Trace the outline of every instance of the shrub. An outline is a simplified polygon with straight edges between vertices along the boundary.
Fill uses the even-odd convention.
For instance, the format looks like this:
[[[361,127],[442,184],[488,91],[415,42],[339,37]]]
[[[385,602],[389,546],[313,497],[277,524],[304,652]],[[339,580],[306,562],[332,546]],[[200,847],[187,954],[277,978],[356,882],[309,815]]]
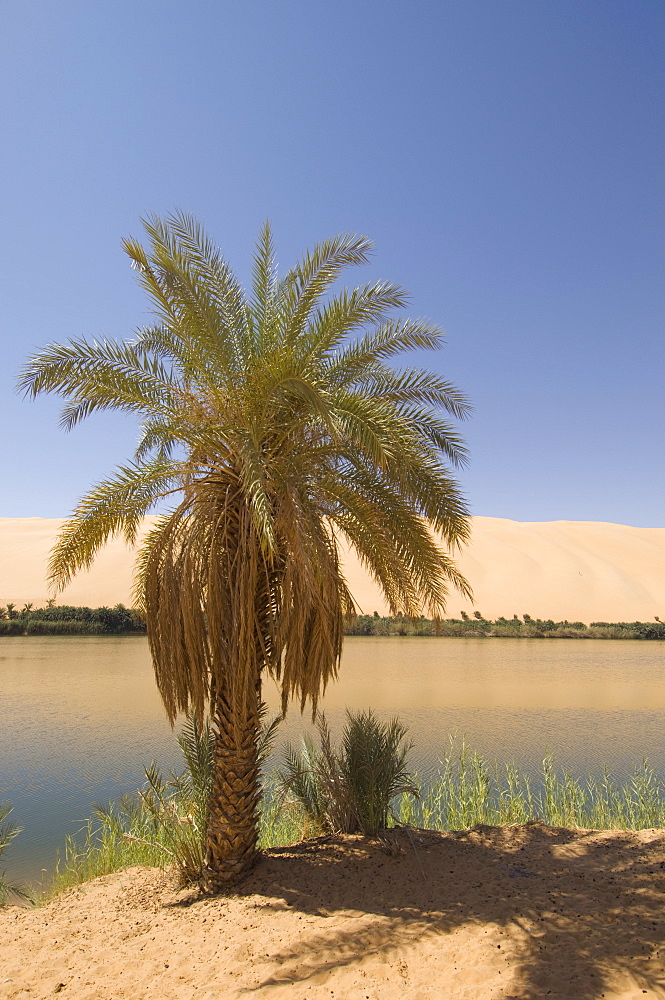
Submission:
[[[391,804],[398,796],[419,794],[407,767],[407,758],[412,745],[405,742],[407,731],[396,718],[386,723],[380,721],[370,712],[348,713],[340,749],[333,746],[325,717],[321,715],[317,718],[318,747],[307,737],[298,752],[288,745],[278,778],[284,795],[292,794],[315,826],[332,833],[359,831],[370,837],[387,827],[391,816]]]
[[[494,622],[485,618],[477,610],[471,619],[465,612],[460,619],[434,621],[424,618],[380,617],[376,611],[373,616],[362,615],[345,624],[346,635],[407,636],[479,637],[483,636],[533,638],[581,638],[665,640],[665,623],[656,618],[653,622],[612,623],[595,622],[588,626],[581,622],[576,622],[535,619],[525,613],[523,623],[516,614],[511,620],[504,617],[497,618]]]
[[[395,717],[388,723],[382,723],[370,712],[347,713],[348,719],[342,738],[342,760],[344,767],[343,773],[360,830],[366,835],[372,836],[388,826],[391,802],[399,795],[410,794],[417,798],[418,791],[407,768],[407,760],[412,744],[404,742],[408,731]]]
[[[300,750],[296,750],[289,744],[285,747],[282,766],[277,775],[278,788],[284,797],[291,795],[304,811],[310,825],[314,827],[314,832],[349,833],[359,829],[351,800],[348,786],[344,779],[343,766],[340,756],[333,746],[325,715],[317,716],[318,747],[309,736],[303,737]]]
[[[77,622],[88,627],[79,629],[79,634],[110,634],[132,632],[145,632],[145,623],[140,614],[119,604],[113,608],[103,607],[94,609],[87,607],[80,607],[63,605],[59,606],[54,605],[31,611],[25,616],[28,622],[35,627],[37,622],[44,624],[31,629],[31,634],[77,634],[69,625],[59,628],[60,623]],[[46,623],[56,627],[47,628]]]
[[[102,626],[91,621],[73,620],[48,621],[38,620],[29,620],[24,627],[25,634],[30,635],[95,635],[106,634],[107,630]]]
[[[22,635],[24,631],[24,625],[21,621],[13,619],[15,620],[0,620],[0,636]]]

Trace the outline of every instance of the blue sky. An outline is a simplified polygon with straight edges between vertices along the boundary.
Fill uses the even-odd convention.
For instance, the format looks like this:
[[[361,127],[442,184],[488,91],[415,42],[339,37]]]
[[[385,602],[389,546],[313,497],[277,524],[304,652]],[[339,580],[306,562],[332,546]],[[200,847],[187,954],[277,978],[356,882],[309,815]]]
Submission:
[[[665,8],[661,0],[466,0],[429,2],[273,0],[103,2],[24,0],[5,9],[0,47],[3,155],[0,159],[0,318],[3,451],[0,516],[66,516],[78,496],[131,453],[137,435],[133,421],[103,416],[67,435],[58,429],[56,401],[25,402],[12,392],[16,374],[26,355],[46,343],[86,334],[124,338],[146,319],[146,303],[120,248],[121,237],[140,232],[139,216],[182,208],[202,218],[243,280],[248,272],[252,243],[264,218],[271,218],[284,267],[316,240],[341,231],[365,232],[377,245],[372,267],[347,275],[354,284],[376,276],[400,282],[411,291],[410,313],[435,319],[448,333],[448,348],[426,360],[465,389],[476,409],[465,428],[472,464],[459,477],[474,513],[526,520],[601,520],[665,528],[663,344]]]

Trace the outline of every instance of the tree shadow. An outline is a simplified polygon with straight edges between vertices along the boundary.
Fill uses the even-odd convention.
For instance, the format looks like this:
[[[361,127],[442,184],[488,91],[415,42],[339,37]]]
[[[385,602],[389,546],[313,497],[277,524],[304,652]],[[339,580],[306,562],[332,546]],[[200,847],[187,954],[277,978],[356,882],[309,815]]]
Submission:
[[[369,955],[387,961],[426,939],[449,935],[468,924],[487,932],[488,959],[497,967],[496,941],[502,942],[506,953],[503,997],[507,1000],[540,1000],[545,997],[595,1000],[624,980],[630,995],[665,996],[662,955],[665,955],[665,918],[663,914],[665,879],[665,837],[656,831],[639,834],[593,833],[530,824],[520,827],[476,827],[464,834],[441,834],[430,831],[392,830],[384,843],[357,837],[328,838],[264,852],[261,862],[235,895],[250,898],[259,915],[286,908],[304,917],[323,919],[304,921],[300,933],[256,964],[262,978],[255,990],[294,984],[321,983],[337,970],[362,963]],[[325,917],[345,917],[346,930],[336,918],[326,930]]]

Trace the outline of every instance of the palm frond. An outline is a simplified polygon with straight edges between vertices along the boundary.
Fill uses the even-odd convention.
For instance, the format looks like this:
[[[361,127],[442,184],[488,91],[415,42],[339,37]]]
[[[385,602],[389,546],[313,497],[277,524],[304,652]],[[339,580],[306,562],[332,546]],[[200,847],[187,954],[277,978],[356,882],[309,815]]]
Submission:
[[[368,333],[358,341],[347,346],[333,354],[326,370],[327,376],[334,384],[350,386],[363,377],[371,366],[404,351],[413,350],[439,350],[445,342],[444,335],[438,327],[424,320],[400,319],[385,322],[376,330]]]
[[[102,410],[168,414],[182,401],[181,389],[158,357],[148,358],[131,342],[96,341],[91,343],[84,340],[70,340],[67,345],[51,345],[31,359],[19,375],[17,386],[24,394],[35,397],[39,394],[50,392],[69,399],[61,415],[61,426],[68,430],[95,411]]]
[[[435,373],[425,369],[409,368],[396,372],[382,365],[374,364],[363,383],[365,391],[376,393],[384,399],[397,404],[408,402],[429,404],[434,407],[441,407],[456,418],[461,420],[468,417],[472,408],[468,398],[452,384]]]
[[[316,311],[311,320],[299,344],[299,359],[311,357],[323,358],[334,350],[358,327],[383,321],[392,309],[403,307],[407,301],[407,294],[400,286],[386,282],[376,282],[348,291],[344,290]]]
[[[148,419],[142,425],[140,431],[140,438],[134,456],[134,461],[140,463],[151,455],[156,459],[162,462],[168,461],[179,443],[179,428],[177,424],[159,419]]]
[[[48,578],[53,588],[61,591],[78,571],[90,567],[100,549],[114,535],[122,531],[129,545],[134,543],[143,517],[159,499],[167,493],[176,476],[176,470],[172,463],[156,460],[143,465],[121,466],[114,476],[101,483],[80,501],[71,517],[63,525],[49,561]]]
[[[269,333],[275,300],[277,281],[277,276],[275,260],[275,250],[270,223],[266,221],[260,232],[253,257],[252,278],[252,288],[253,296],[250,306],[251,314],[259,336],[264,337]]]
[[[283,720],[282,714],[274,716],[270,722],[267,721],[267,715],[268,707],[266,703],[261,703],[259,714],[261,724],[257,736],[257,762],[260,770],[263,775],[267,763],[273,752],[280,725]]]

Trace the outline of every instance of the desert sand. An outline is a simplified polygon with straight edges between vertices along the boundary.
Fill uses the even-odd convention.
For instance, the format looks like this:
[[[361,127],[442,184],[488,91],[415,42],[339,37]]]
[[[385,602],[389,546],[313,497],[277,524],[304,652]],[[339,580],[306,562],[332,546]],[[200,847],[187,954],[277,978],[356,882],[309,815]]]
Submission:
[[[448,612],[451,618],[478,609],[487,617],[522,615],[573,621],[650,621],[657,615],[665,619],[665,529],[641,528],[598,522],[519,522],[501,518],[474,517],[471,544],[457,556],[458,565],[474,589],[474,603],[464,600],[454,591],[449,597]],[[48,596],[46,569],[48,555],[62,521],[38,518],[0,518],[0,602],[44,604]],[[58,603],[97,606],[101,605],[130,604],[133,555],[121,539],[114,539],[99,556],[90,571],[79,575],[58,599]],[[351,589],[363,613],[387,613],[385,601],[354,555],[347,553],[343,564]]]
[[[194,890],[175,891],[159,870],[136,868],[106,876],[66,893],[39,910],[9,907],[0,913],[0,996],[13,1000],[44,1000],[60,993],[71,1000],[237,1000],[249,996],[274,1000],[398,1000],[565,1000],[665,998],[665,917],[662,906],[665,877],[665,831],[605,832],[574,831],[533,824],[520,827],[477,827],[463,834],[391,831],[390,840],[372,843],[360,837],[326,838],[268,852],[233,896],[202,897]]]

